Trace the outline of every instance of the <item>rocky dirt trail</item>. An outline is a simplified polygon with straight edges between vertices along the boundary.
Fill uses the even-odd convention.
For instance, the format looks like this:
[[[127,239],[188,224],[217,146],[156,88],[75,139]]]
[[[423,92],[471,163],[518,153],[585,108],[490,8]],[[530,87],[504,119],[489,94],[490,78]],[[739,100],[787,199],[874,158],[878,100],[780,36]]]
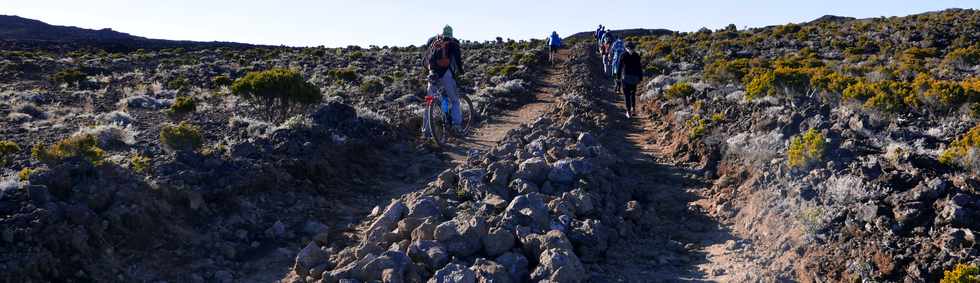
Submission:
[[[520,108],[502,113],[494,117],[490,121],[486,121],[470,135],[460,140],[454,145],[449,145],[445,154],[455,163],[465,162],[468,152],[472,150],[487,150],[500,141],[506,136],[507,132],[520,126],[532,122],[554,107],[556,93],[558,88],[560,72],[554,67],[561,63],[557,63],[545,70],[542,78],[536,83],[537,87],[531,100]],[[570,55],[570,50],[560,50],[558,59],[563,61],[568,59]]]
[[[476,151],[486,151],[503,139],[509,131],[536,120],[554,106],[559,77],[561,73],[554,67],[560,65],[556,64],[544,71],[542,76],[536,84],[533,97],[529,102],[515,109],[508,110],[493,117],[484,117],[481,124],[469,136],[454,141],[440,148],[422,152],[396,159],[391,166],[395,167],[408,165],[409,171],[424,171],[419,178],[411,178],[414,172],[403,178],[392,178],[385,180],[381,180],[375,188],[378,192],[371,202],[364,203],[367,209],[385,205],[392,199],[410,192],[433,180],[437,174],[450,167],[466,162],[469,152]],[[561,50],[560,55],[561,60],[566,60],[570,55],[569,50]],[[424,166],[424,169],[417,169],[416,166]],[[399,169],[383,170],[390,172]]]
[[[726,221],[709,216],[704,207],[700,206],[701,192],[711,188],[713,180],[707,177],[693,165],[669,157],[671,138],[668,129],[671,125],[654,116],[626,118],[623,109],[624,102],[621,95],[615,92],[608,81],[600,82],[596,94],[602,96],[602,110],[611,116],[609,129],[601,138],[617,156],[623,157],[626,165],[618,169],[621,175],[634,177],[627,180],[636,188],[635,196],[640,206],[652,207],[656,215],[654,228],[612,247],[608,253],[608,262],[601,267],[602,273],[616,275],[596,277],[623,282],[700,281],[725,282],[743,282],[760,280],[752,270],[760,270],[751,261],[751,256],[746,254],[750,242],[733,235]]]
[[[386,172],[376,180],[362,180],[367,190],[373,192],[368,194],[354,194],[352,198],[363,198],[339,203],[341,207],[332,209],[338,213],[336,223],[330,223],[344,228],[341,237],[345,240],[357,239],[366,227],[356,226],[373,213],[372,209],[386,205],[390,200],[412,192],[435,178],[438,174],[446,169],[466,161],[469,151],[486,151],[503,139],[509,131],[534,121],[554,107],[560,74],[556,64],[543,71],[542,77],[537,81],[533,96],[528,103],[490,118],[484,118],[483,123],[468,136],[442,148],[429,150],[424,149],[416,151],[399,145],[390,153],[393,158],[384,161],[379,172]],[[251,282],[270,282],[283,277],[295,254],[294,252],[278,251],[259,260],[264,266],[277,267],[277,270],[259,272],[246,278]],[[560,54],[561,60],[566,60],[570,55],[570,51],[564,50]]]

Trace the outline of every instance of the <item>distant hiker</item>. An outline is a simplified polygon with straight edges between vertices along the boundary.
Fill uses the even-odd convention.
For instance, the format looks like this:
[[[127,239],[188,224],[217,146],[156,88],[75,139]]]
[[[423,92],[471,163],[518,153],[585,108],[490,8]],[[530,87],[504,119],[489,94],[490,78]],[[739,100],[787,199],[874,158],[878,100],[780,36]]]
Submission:
[[[634,42],[627,42],[625,45],[625,53],[623,53],[619,67],[620,78],[622,82],[622,92],[624,96],[627,118],[635,116],[636,96],[637,87],[643,79],[643,71],[640,54],[635,50],[636,46]]]
[[[561,38],[557,33],[556,31],[553,31],[549,38],[549,61],[553,63],[554,61],[554,57],[555,55],[562,46]]]
[[[622,54],[626,52],[625,44],[622,39],[616,39],[610,48],[611,58],[611,65],[612,75],[616,83],[616,87],[619,88],[621,80],[619,78],[619,73],[621,58]]]
[[[425,68],[429,71],[427,93],[432,96],[436,95],[439,86],[443,87],[445,91],[445,98],[449,98],[451,116],[454,129],[460,130],[462,123],[462,114],[460,108],[460,102],[457,88],[456,77],[464,74],[461,45],[458,40],[453,37],[453,28],[447,24],[444,28],[442,33],[431,38],[427,42],[426,57],[424,61]],[[427,125],[430,121],[424,121],[423,132],[428,128]]]
[[[609,33],[605,33],[602,39],[601,51],[603,66],[604,74],[608,76],[611,75],[612,68],[611,63],[612,63],[611,58],[611,47],[613,40],[613,36]]]
[[[599,26],[595,33],[594,32],[594,37],[596,41],[597,52],[601,53],[602,49],[603,42],[602,41],[605,34],[606,34],[605,27],[601,25],[599,25]]]

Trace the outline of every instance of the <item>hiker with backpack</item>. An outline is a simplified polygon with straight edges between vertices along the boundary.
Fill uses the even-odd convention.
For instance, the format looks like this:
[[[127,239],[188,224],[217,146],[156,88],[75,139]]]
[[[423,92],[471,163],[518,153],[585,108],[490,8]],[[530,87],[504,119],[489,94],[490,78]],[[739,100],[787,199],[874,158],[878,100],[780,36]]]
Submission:
[[[620,86],[621,81],[619,75],[621,59],[622,54],[626,52],[625,44],[622,39],[616,39],[610,48],[611,58],[611,62],[612,75],[614,79],[617,90]]]
[[[630,118],[635,115],[636,95],[637,88],[643,78],[643,69],[640,55],[635,49],[637,45],[633,42],[627,42],[625,45],[625,51],[621,57],[617,72],[622,83],[621,87],[625,102],[626,113],[626,117]]]
[[[599,26],[595,33],[594,32],[594,37],[596,41],[597,52],[601,53],[602,49],[602,43],[603,37],[606,33],[605,28],[603,25],[599,25]]]
[[[604,73],[607,77],[611,75],[611,48],[613,37],[610,33],[605,33],[601,41],[602,43],[600,52],[602,56],[603,68]]]
[[[549,62],[554,62],[554,57],[558,50],[562,47],[561,38],[557,33],[558,32],[554,31],[553,32],[549,37],[548,42],[549,40]]]
[[[448,98],[452,123],[455,130],[461,131],[462,117],[456,79],[464,73],[461,47],[459,41],[453,37],[453,30],[451,26],[445,25],[442,33],[431,38],[427,42],[426,57],[423,61],[424,67],[429,71],[427,93],[431,96],[435,96],[440,86],[445,90],[445,98]],[[423,134],[431,134],[425,133],[430,121],[425,120],[423,126]]]

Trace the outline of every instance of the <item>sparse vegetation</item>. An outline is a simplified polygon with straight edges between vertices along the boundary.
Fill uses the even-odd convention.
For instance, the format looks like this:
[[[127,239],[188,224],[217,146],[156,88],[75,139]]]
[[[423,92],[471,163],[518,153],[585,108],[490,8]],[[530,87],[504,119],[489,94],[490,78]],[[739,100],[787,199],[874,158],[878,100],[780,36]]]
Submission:
[[[822,160],[826,148],[826,144],[824,135],[814,129],[810,129],[801,135],[793,137],[790,141],[790,144],[787,153],[788,164],[792,167],[797,168],[805,167]]]
[[[686,122],[689,129],[689,133],[688,135],[689,139],[697,139],[703,136],[706,131],[708,126],[706,121],[699,115],[695,115]]]
[[[9,163],[9,157],[14,154],[21,150],[21,149],[15,142],[7,140],[0,140],[0,166],[4,166]]]
[[[99,142],[95,136],[88,134],[78,134],[57,142],[50,146],[48,146],[38,143],[32,149],[32,158],[44,164],[54,166],[62,163],[70,159],[74,159],[78,158],[96,165],[103,163],[104,154],[104,150],[98,147]]]
[[[980,167],[974,167],[980,165],[980,126],[976,126],[970,130],[960,138],[952,142],[947,149],[940,154],[939,159],[940,162],[947,165],[953,165],[968,168],[980,168]]]
[[[281,122],[288,118],[289,116],[310,105],[318,103],[322,100],[322,94],[317,87],[305,81],[299,72],[285,69],[274,69],[266,71],[253,72],[238,80],[232,86],[232,92],[252,102],[262,108],[261,115],[270,121]]]
[[[181,91],[189,89],[191,86],[191,82],[185,77],[180,76],[169,80],[166,84],[167,89],[176,90]]]
[[[340,68],[332,70],[328,74],[333,78],[350,84],[356,82],[360,79],[355,68],[350,67],[345,68]]]
[[[801,210],[799,216],[799,220],[803,228],[804,232],[808,235],[814,235],[818,233],[824,227],[823,220],[824,210],[820,207],[808,207]]]
[[[220,87],[229,86],[234,82],[227,76],[223,75],[220,75],[212,77],[211,82],[213,87]]]
[[[197,103],[192,97],[188,96],[178,96],[170,106],[168,114],[178,116],[182,116],[191,113],[195,112],[197,108]]]
[[[384,89],[384,83],[382,79],[377,77],[368,77],[364,79],[361,83],[360,88],[359,86],[361,92],[367,94],[376,94],[381,93]]]
[[[72,84],[76,85],[86,80],[87,79],[87,75],[77,68],[68,69],[62,70],[52,75],[50,78],[51,81],[58,84]]]
[[[197,151],[203,146],[203,138],[199,128],[187,122],[182,122],[177,125],[166,125],[161,128],[160,135],[160,142],[161,146],[170,151]]]
[[[980,282],[980,269],[976,265],[966,264],[957,264],[953,270],[944,271],[944,275],[940,282],[941,283],[976,283]]]
[[[24,182],[28,181],[33,171],[33,169],[28,167],[23,167],[18,173],[18,180]]]
[[[688,83],[684,82],[680,82],[675,84],[668,88],[665,92],[666,97],[671,99],[676,98],[685,98],[690,96],[694,94],[696,90]]]
[[[498,76],[509,77],[513,75],[517,70],[519,68],[515,65],[511,64],[505,64],[507,65],[499,66],[495,66],[491,68],[488,72],[489,75],[494,76]]]
[[[138,173],[147,173],[151,168],[151,160],[150,158],[140,154],[135,154],[130,157],[129,165],[131,169]]]

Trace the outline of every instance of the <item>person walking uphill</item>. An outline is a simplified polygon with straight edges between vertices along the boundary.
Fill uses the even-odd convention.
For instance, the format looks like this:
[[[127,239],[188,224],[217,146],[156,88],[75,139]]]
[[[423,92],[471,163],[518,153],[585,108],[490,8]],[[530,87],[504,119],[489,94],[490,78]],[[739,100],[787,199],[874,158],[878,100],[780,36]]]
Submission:
[[[635,43],[631,42],[625,44],[626,50],[621,59],[621,63],[618,67],[621,81],[622,81],[622,92],[624,96],[627,118],[631,118],[631,116],[635,116],[636,96],[637,87],[642,80],[643,76],[641,57],[635,49]]]
[[[621,61],[622,54],[626,52],[625,44],[622,39],[616,39],[610,48],[611,57],[612,65],[612,75],[616,84],[616,87],[619,88],[621,82],[619,72]]]
[[[449,106],[453,125],[455,130],[460,130],[462,123],[462,114],[460,108],[460,101],[457,88],[456,77],[465,74],[463,66],[461,47],[459,41],[453,38],[453,28],[448,25],[444,27],[442,34],[437,35],[429,39],[426,44],[427,48],[426,57],[423,63],[425,68],[429,71],[427,93],[432,96],[436,95],[439,86],[444,88],[446,97],[449,101]],[[423,126],[423,133],[427,129],[429,121],[425,120]]]
[[[554,57],[555,55],[562,46],[561,37],[556,33],[558,32],[554,31],[553,32],[549,37],[549,62],[554,62]]]
[[[596,41],[597,51],[601,53],[602,49],[603,42],[602,41],[606,33],[605,27],[601,25],[600,24],[594,35]]]

